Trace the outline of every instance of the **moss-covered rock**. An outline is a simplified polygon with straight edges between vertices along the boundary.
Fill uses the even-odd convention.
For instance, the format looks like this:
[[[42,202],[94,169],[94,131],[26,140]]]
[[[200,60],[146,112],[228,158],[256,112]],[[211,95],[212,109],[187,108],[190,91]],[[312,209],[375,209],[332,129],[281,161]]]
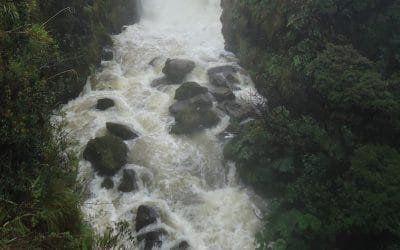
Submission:
[[[126,164],[127,160],[127,155],[128,149],[125,143],[119,138],[115,136],[111,135],[106,135],[102,137],[95,138],[89,141],[83,153],[83,158],[91,162],[94,169],[101,175],[111,176],[115,174],[122,166]]]

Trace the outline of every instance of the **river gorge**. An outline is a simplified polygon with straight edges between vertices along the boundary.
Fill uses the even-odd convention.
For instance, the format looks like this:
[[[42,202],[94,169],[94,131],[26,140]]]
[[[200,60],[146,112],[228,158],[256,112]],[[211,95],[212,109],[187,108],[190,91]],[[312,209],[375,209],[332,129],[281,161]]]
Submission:
[[[65,130],[76,145],[71,149],[80,157],[78,179],[84,188],[86,198],[82,206],[84,214],[96,233],[101,235],[112,228],[118,231],[117,224],[126,221],[132,229],[138,216],[138,208],[142,205],[157,212],[156,221],[134,233],[133,240],[125,236],[116,245],[125,249],[189,249],[246,249],[255,249],[255,232],[261,224],[259,206],[265,206],[264,202],[238,180],[234,163],[225,161],[223,155],[223,144],[231,135],[224,132],[230,122],[230,113],[225,110],[215,94],[219,88],[210,83],[210,69],[222,66],[233,69],[229,74],[233,79],[234,84],[228,87],[226,91],[233,93],[236,105],[262,105],[264,100],[257,93],[249,76],[241,69],[235,56],[224,49],[224,41],[221,31],[220,16],[222,12],[219,0],[147,0],[142,2],[141,20],[136,24],[124,27],[123,32],[112,37],[114,45],[109,51],[113,53],[113,59],[102,61],[101,66],[88,80],[84,90],[80,96],[63,107]],[[195,82],[211,93],[204,94],[213,102],[209,110],[218,117],[218,122],[193,133],[170,133],[175,121],[169,107],[175,103],[174,96],[179,84],[154,84],[164,75],[167,59],[180,60],[190,60],[195,66],[180,82]],[[136,137],[123,143],[128,147],[126,163],[116,174],[106,177],[94,171],[89,161],[84,160],[82,156],[88,141],[108,134],[106,123],[120,124],[135,131]],[[123,181],[126,170],[133,170],[136,182],[134,191],[124,192],[116,186]],[[111,107],[103,111],[95,107],[100,99],[112,101]],[[157,238],[157,243],[150,243],[149,237]],[[163,232],[148,237],[150,231]],[[105,188],[105,179],[113,184]]]

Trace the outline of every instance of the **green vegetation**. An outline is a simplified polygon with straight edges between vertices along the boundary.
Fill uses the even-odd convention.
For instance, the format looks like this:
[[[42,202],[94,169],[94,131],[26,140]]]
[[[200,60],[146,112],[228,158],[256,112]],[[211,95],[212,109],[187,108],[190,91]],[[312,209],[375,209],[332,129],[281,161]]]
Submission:
[[[268,98],[269,109],[253,128],[249,128],[225,148],[226,157],[235,160],[243,180],[255,187],[258,192],[269,198],[271,206],[264,229],[260,231],[257,237],[261,249],[266,249],[271,242],[274,249],[400,249],[400,9],[400,1],[390,0],[308,0],[300,1],[278,0],[223,0],[223,32],[229,49],[237,53],[243,66],[249,70],[259,91]]]
[[[76,96],[81,89],[92,68],[98,64],[102,47],[111,41],[106,32],[117,32],[122,23],[135,21],[123,17],[130,16],[134,17],[135,1],[75,1],[0,0],[0,9],[0,140],[0,249],[92,249],[93,236],[90,228],[83,222],[79,207],[80,197],[75,183],[77,160],[72,156],[65,153],[68,143],[62,134],[60,125],[56,125],[51,122],[51,117],[58,104]]]

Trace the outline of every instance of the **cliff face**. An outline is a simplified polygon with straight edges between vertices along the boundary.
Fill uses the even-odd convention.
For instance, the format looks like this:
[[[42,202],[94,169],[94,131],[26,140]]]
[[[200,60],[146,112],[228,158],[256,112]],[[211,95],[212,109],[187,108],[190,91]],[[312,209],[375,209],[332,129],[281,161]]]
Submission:
[[[52,79],[57,89],[59,101],[65,102],[72,98],[76,97],[81,91],[91,70],[99,64],[102,48],[112,43],[109,35],[121,32],[121,26],[132,24],[139,20],[140,1],[136,0],[118,0],[114,1],[110,0],[104,1],[99,0],[83,1],[67,1],[52,0],[48,1],[40,1],[39,6],[42,20],[49,20],[47,27],[50,32],[57,42],[60,50],[64,57],[61,63],[49,67],[48,70],[54,72],[68,72]],[[53,16],[63,9],[63,11],[53,18]]]

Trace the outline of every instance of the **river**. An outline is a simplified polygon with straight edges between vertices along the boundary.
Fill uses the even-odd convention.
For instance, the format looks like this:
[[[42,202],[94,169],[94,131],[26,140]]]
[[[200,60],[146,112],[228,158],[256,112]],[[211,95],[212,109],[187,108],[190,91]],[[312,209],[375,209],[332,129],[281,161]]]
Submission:
[[[133,229],[137,207],[146,204],[160,209],[162,218],[161,226],[167,230],[169,236],[164,239],[162,249],[168,249],[181,240],[186,240],[193,249],[255,249],[255,234],[262,221],[256,216],[258,209],[253,203],[254,194],[239,182],[233,164],[226,163],[223,158],[223,144],[216,136],[229,125],[229,116],[220,113],[221,122],[215,127],[190,136],[169,134],[169,130],[174,121],[168,110],[169,106],[174,103],[174,94],[179,85],[168,85],[155,88],[151,86],[151,82],[162,75],[161,71],[167,58],[183,58],[193,60],[197,66],[185,79],[209,87],[206,69],[216,66],[237,63],[235,56],[224,50],[224,42],[221,32],[220,16],[222,11],[219,0],[144,0],[141,21],[136,24],[125,27],[122,33],[113,36],[114,46],[114,59],[103,63],[94,75],[88,79],[85,89],[80,96],[63,107],[65,130],[73,141],[77,142],[73,149],[80,158],[88,140],[106,134],[105,123],[110,121],[120,123],[135,129],[140,134],[139,138],[126,142],[129,148],[128,164],[124,168],[134,169],[141,178],[139,182],[139,190],[128,193],[122,193],[116,188],[108,190],[101,187],[102,177],[95,174],[89,162],[80,159],[78,180],[84,186],[85,198],[81,210],[97,234],[102,235],[109,228],[115,228],[118,222],[127,221]],[[250,78],[243,74],[238,74],[240,89],[234,92],[237,98],[245,99],[253,98],[256,92]],[[97,100],[105,97],[114,99],[116,106],[105,111],[95,109]],[[118,244],[121,248],[132,249],[141,249],[141,245],[123,237]],[[121,178],[121,172],[112,178],[116,184]]]

